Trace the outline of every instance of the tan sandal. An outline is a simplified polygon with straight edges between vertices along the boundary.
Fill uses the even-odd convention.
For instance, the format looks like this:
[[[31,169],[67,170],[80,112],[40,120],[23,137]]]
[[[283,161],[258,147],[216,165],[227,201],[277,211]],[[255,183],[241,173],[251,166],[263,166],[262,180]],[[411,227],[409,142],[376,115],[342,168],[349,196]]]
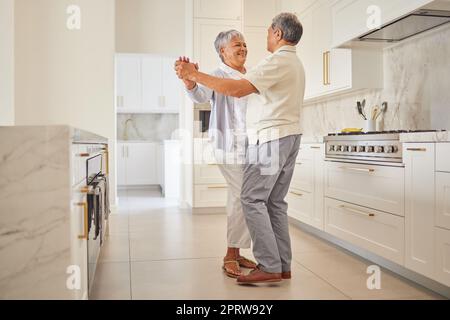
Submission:
[[[224,263],[222,267],[223,271],[227,274],[226,275],[232,278],[236,278],[242,275],[242,274],[240,271],[239,264],[237,260],[226,260],[228,261],[224,261]],[[232,270],[226,267],[227,264],[229,264],[232,263],[237,267],[237,271]]]
[[[241,256],[236,259],[240,267],[251,269],[256,269],[258,264],[253,261],[242,256]]]

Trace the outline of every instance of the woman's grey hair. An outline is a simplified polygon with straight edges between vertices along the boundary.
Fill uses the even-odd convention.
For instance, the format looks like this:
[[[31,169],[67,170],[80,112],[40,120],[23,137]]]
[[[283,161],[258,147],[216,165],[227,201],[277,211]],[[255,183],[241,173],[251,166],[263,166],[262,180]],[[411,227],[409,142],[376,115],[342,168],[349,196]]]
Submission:
[[[283,39],[287,41],[296,45],[300,40],[303,34],[303,29],[302,25],[295,14],[291,13],[279,13],[273,20],[271,26],[273,30],[277,28],[281,30],[283,34]]]
[[[227,31],[223,31],[218,34],[214,43],[215,49],[219,56],[222,61],[224,60],[221,53],[221,49],[227,45],[232,39],[236,37],[245,41],[245,39],[242,33],[236,30],[229,30]]]

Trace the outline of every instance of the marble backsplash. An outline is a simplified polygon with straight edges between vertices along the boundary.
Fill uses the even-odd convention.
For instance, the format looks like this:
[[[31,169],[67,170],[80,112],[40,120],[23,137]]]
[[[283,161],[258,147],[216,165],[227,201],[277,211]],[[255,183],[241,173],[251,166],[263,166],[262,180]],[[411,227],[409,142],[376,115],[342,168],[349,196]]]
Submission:
[[[172,133],[179,128],[179,119],[178,114],[119,114],[117,118],[117,140],[144,140],[157,142],[171,139]],[[126,126],[127,119],[132,119],[130,120]]]
[[[304,136],[321,136],[349,127],[363,128],[364,122],[356,110],[356,101],[366,99],[366,108],[376,105],[381,105],[384,100],[389,103],[387,111],[378,121],[378,130],[389,130],[402,129],[406,130],[421,129],[445,129],[450,130],[450,27],[449,25],[410,39],[384,50],[384,88],[379,90],[364,90],[331,98],[314,104],[305,105],[302,111],[301,124]]]

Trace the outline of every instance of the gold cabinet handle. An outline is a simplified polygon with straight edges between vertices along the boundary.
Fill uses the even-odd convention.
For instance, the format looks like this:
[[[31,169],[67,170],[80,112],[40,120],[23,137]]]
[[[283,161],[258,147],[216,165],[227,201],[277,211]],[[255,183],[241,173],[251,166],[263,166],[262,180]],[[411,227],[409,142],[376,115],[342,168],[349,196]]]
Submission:
[[[339,169],[348,170],[349,170],[361,172],[366,172],[371,173],[375,172],[375,169],[356,168],[352,167],[342,167]]]
[[[296,162],[297,165],[302,165],[304,163],[300,162]]]
[[[225,189],[228,187],[226,186],[208,186],[208,189]]]
[[[327,51],[323,53],[323,84],[326,85],[330,85],[329,69],[330,67],[330,51]]]
[[[425,152],[428,150],[425,148],[408,148],[405,150],[410,151]]]
[[[105,150],[104,152],[106,159],[106,174],[109,175],[109,152],[106,148],[106,152]]]
[[[88,239],[88,207],[87,202],[82,202],[75,204],[78,206],[82,206],[84,209],[84,234],[78,236],[78,239]]]
[[[316,146],[310,146],[311,149],[320,149],[320,147]]]
[[[298,196],[304,196],[302,195],[304,194],[300,193],[294,191],[290,191],[291,194]]]
[[[90,155],[90,153],[79,153],[78,156],[81,157],[89,157]]]
[[[374,217],[375,215],[376,214],[364,212],[353,208],[348,207],[344,205],[341,205],[340,208],[341,208],[348,211],[356,213],[362,215],[370,217]]]

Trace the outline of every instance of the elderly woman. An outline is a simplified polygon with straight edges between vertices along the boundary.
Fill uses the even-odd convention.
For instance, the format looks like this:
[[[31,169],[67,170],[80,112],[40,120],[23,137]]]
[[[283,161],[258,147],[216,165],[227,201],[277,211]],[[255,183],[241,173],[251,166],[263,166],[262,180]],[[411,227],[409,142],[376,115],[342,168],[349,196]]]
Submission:
[[[256,263],[240,255],[240,249],[250,248],[251,239],[243,212],[240,198],[245,158],[246,108],[247,98],[233,98],[222,94],[188,80],[183,80],[189,97],[196,103],[211,103],[211,112],[209,132],[209,136],[215,150],[215,154],[221,171],[226,180],[228,187],[227,216],[227,238],[228,248],[223,263],[223,269],[228,276],[236,278],[242,274],[240,267],[252,269],[256,268]],[[217,52],[222,62],[219,67],[210,74],[221,78],[241,79],[246,72],[245,65],[247,54],[247,48],[243,35],[234,29],[219,33],[214,43]],[[184,62],[190,62],[184,57],[179,59]]]

